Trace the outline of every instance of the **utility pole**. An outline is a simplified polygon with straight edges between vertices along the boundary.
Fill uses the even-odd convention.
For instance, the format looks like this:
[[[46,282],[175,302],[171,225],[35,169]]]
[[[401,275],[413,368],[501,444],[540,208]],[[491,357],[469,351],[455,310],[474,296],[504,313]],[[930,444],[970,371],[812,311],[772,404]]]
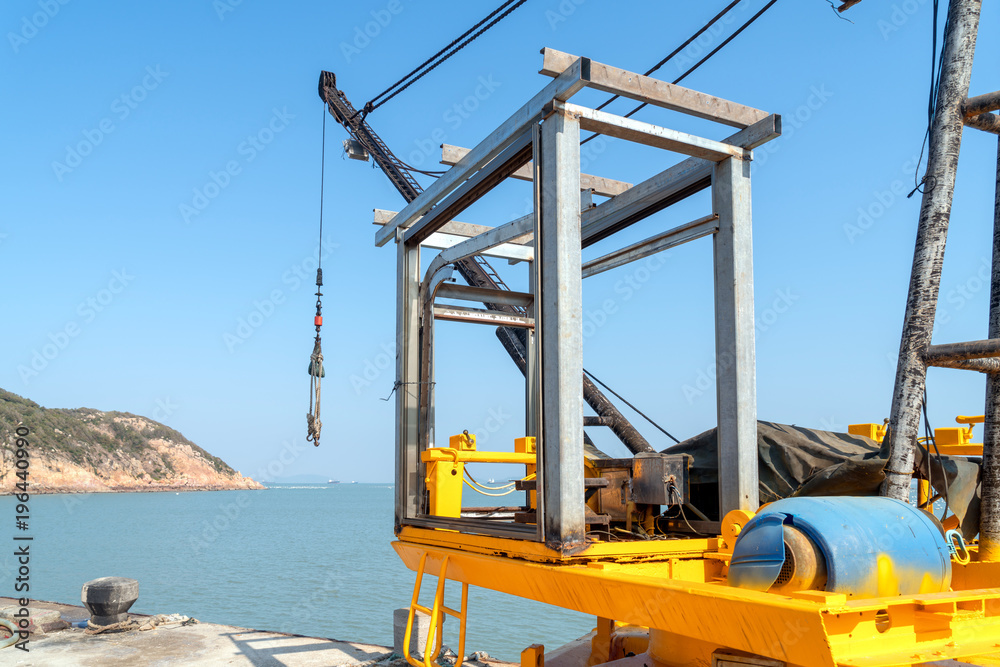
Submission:
[[[931,342],[963,128],[963,105],[967,99],[982,0],[951,0],[948,12],[936,110],[929,138],[928,164],[919,221],[887,436],[891,452],[880,494],[908,501],[926,381],[926,354]]]

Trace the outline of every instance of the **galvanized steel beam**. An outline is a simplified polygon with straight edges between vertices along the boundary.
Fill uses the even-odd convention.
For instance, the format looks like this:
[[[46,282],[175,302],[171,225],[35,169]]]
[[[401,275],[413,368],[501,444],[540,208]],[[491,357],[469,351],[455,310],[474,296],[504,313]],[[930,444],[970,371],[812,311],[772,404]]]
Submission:
[[[720,503],[720,517],[735,509],[754,511],[759,507],[755,351],[755,321],[754,317],[750,161],[729,158],[715,166],[712,184],[713,207],[718,217],[718,230],[713,239],[714,256],[718,439],[718,460]]]
[[[540,118],[542,108],[554,99],[566,100],[585,86],[585,75],[589,75],[589,60],[583,59],[576,62],[542,90],[510,117],[496,130],[480,143],[453,168],[449,170],[402,210],[392,222],[376,232],[376,245],[382,246],[394,237],[395,227],[407,228],[430,210],[433,205],[451,192],[510,145],[528,128]]]
[[[687,158],[612,199],[584,212],[582,222],[582,239],[584,248],[650,215],[690,196],[710,186],[715,163],[699,158]],[[724,139],[725,143],[747,149],[753,149],[781,135],[781,119],[779,115],[772,114],[751,126]]]
[[[439,286],[434,294],[438,298],[445,298],[468,301],[497,303],[497,304],[518,306],[526,308],[534,302],[534,296],[530,293],[482,288],[446,283]]]
[[[609,197],[613,197],[631,188],[633,184],[607,178],[581,173],[580,190],[593,190],[594,194]],[[441,164],[448,165],[456,165],[471,149],[446,144],[442,144],[442,153]],[[510,175],[510,178],[527,181],[533,181],[534,165],[530,162]]]
[[[583,425],[583,363],[581,253],[579,193],[580,170],[579,123],[572,115],[556,111],[541,124],[541,183],[535,182],[541,189],[540,221],[535,233],[540,282],[542,425],[542,525],[545,542],[552,548],[569,553],[585,548]]]
[[[749,157],[747,150],[727,143],[708,139],[687,133],[588,108],[578,105],[555,101],[552,107],[577,115],[582,129],[600,134],[679,153],[715,162],[731,157],[745,159]]]
[[[404,243],[418,243],[437,230],[506,179],[508,175],[525,164],[531,158],[531,127],[523,129],[500,154],[459,186],[407,229],[404,234]]]
[[[718,229],[718,214],[713,213],[625,247],[585,263],[582,268],[582,277],[586,278],[629,263],[696,239],[716,233]]]
[[[439,266],[455,262],[471,255],[482,254],[487,250],[516,239],[532,232],[534,215],[531,214],[497,227],[485,233],[463,241],[452,247],[442,251],[430,264],[428,271],[432,272]]]
[[[420,347],[420,324],[421,308],[419,296],[420,276],[419,246],[409,247],[399,242],[397,250],[396,374],[396,477],[395,530],[397,534],[406,520],[420,513],[423,495],[423,476],[420,472],[419,429]]]
[[[506,259],[513,263],[534,260],[534,248],[530,245],[523,245],[513,242],[488,247],[474,254],[491,257]],[[423,248],[444,250],[452,248],[468,240],[468,237],[450,234],[435,232],[421,242]]]
[[[588,87],[653,105],[740,128],[746,127],[768,116],[766,112],[697,91],[618,68],[591,61]],[[543,64],[540,74],[550,76],[558,76],[577,61],[579,57],[546,47],[542,50]]]
[[[437,319],[495,326],[532,328],[536,325],[533,319],[498,311],[446,305],[434,305],[433,310],[433,317]]]

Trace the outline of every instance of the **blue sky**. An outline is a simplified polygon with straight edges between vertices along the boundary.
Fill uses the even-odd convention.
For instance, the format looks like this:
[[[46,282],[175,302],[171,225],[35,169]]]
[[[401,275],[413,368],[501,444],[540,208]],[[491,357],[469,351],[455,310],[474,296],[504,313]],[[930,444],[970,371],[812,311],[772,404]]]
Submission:
[[[395,256],[391,248],[373,247],[372,208],[400,210],[403,201],[379,170],[341,157],[342,127],[327,123],[326,213],[323,442],[318,451],[304,443],[318,214],[322,105],[315,90],[318,74],[327,68],[358,107],[488,13],[493,4],[407,1],[270,3],[229,0],[115,4],[15,0],[1,8],[4,156],[0,164],[0,275],[3,281],[0,386],[48,406],[130,411],[161,420],[250,476],[265,478],[310,474],[360,481],[388,481],[393,475],[393,402],[384,402],[393,382]],[[839,20],[824,0],[784,0],[688,79],[684,85],[783,115],[785,135],[757,153],[753,188],[759,417],[832,430],[887,417],[920,198],[906,199],[925,126],[930,53],[931,1],[863,2]],[[537,74],[545,45],[639,72],[657,62],[726,4],[530,0],[502,23],[369,117],[370,123],[402,159],[433,170],[441,142],[473,147],[549,80]],[[710,240],[704,239],[673,250],[651,265],[623,267],[585,282],[586,366],[683,440],[715,425]],[[945,342],[985,338],[996,139],[969,129],[965,137],[934,341]],[[439,326],[438,433],[477,431],[484,446],[506,449],[522,428],[521,381],[489,329],[446,324]],[[585,171],[635,183],[678,161],[679,156],[609,140],[588,143]],[[984,380],[978,375],[934,369],[929,387],[933,424],[950,425],[956,414],[982,414]],[[498,224],[524,213],[530,186],[507,183],[460,217],[467,222]],[[996,89],[987,65],[998,62],[1000,7],[985,4],[972,94]],[[658,77],[673,79],[765,3],[745,0],[722,26],[660,70]],[[629,230],[611,241],[620,246],[709,212],[704,193]],[[649,107],[637,118],[717,139],[729,129]],[[524,285],[524,268],[497,266],[512,286]],[[659,432],[635,422],[657,447],[670,444]],[[586,91],[573,101],[597,105],[605,96]],[[585,251],[589,258],[614,247],[606,241]],[[596,432],[598,442],[617,454],[623,449]],[[632,106],[620,100],[606,110],[624,114]]]

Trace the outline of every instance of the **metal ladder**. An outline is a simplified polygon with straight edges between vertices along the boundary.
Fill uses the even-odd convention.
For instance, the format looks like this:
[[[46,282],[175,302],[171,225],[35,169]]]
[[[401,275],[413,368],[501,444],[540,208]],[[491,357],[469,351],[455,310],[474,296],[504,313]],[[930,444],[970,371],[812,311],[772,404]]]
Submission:
[[[891,450],[881,494],[908,501],[925,392],[927,366],[965,369],[987,373],[985,428],[983,446],[980,560],[1000,560],[1000,186],[1000,143],[998,147],[998,175],[993,240],[993,255],[988,340],[935,345],[931,343],[962,135],[965,125],[1000,135],[1000,117],[990,112],[1000,109],[1000,91],[971,98],[967,97],[978,30],[981,0],[950,0],[936,107],[930,132],[928,160],[889,423],[886,436]]]
[[[460,610],[455,610],[444,605],[444,593],[449,556],[444,556],[440,570],[432,608],[419,604],[419,597],[428,554],[426,550],[421,556],[408,615],[403,646],[403,653],[411,667],[443,667],[435,660],[442,648],[444,615],[448,614],[459,620],[459,649],[454,667],[461,667],[464,657],[468,592],[468,583],[462,583],[462,597]],[[427,614],[430,619],[422,663],[413,658],[410,651],[410,643],[416,611]]]

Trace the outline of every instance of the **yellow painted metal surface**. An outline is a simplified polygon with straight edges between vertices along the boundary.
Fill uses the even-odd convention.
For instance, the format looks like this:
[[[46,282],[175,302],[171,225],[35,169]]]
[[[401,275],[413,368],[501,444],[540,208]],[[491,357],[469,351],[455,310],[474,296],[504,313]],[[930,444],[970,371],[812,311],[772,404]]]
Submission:
[[[918,479],[918,485],[917,504],[919,508],[924,508],[928,503],[931,496],[931,486],[929,480],[923,479]]]
[[[454,667],[461,667],[464,655],[468,599],[468,583],[462,583],[461,607],[458,611],[444,605],[444,594],[446,577],[440,575],[435,591],[433,606],[429,608],[419,603],[419,597],[428,554],[424,553],[421,557],[416,569],[417,575],[409,609],[403,644],[403,654],[411,667],[442,667],[436,660],[443,646],[443,626],[445,614],[455,617],[459,623],[459,648]],[[419,662],[411,656],[410,643],[416,611],[427,614],[430,618],[423,659]],[[441,570],[447,572],[448,558],[446,555],[442,561]]]
[[[971,429],[962,427],[943,427],[934,429],[936,443],[939,447],[943,445],[964,445],[971,442]]]
[[[449,446],[450,448],[462,451],[476,451],[476,436],[467,432],[461,434],[449,436]]]
[[[804,590],[786,594],[764,593],[729,587],[724,577],[736,538],[752,514],[732,511],[722,519],[721,536],[696,539],[596,542],[571,557],[533,541],[403,526],[393,546],[408,567],[458,581],[598,616],[588,664],[593,665],[648,650],[650,667],[674,667],[712,664],[712,656],[719,648],[744,652],[784,662],[789,667],[867,667],[914,664],[960,658],[964,664],[1000,665],[1000,587],[1000,563],[981,563],[973,546],[971,563],[953,565],[952,591],[895,597],[892,585],[879,589],[884,597],[848,600],[846,595]],[[449,447],[424,451],[432,515],[460,516],[464,464],[481,462],[523,464],[530,475],[536,465],[535,438],[517,438],[513,452],[477,452],[474,437],[464,433],[450,438]],[[941,454],[981,454],[981,445],[970,442],[972,427],[981,417],[958,417],[961,427],[936,430]],[[852,425],[849,432],[881,441],[886,430],[883,424]],[[883,559],[879,563],[878,580],[891,583],[903,565]],[[522,655],[522,665],[544,667],[543,648],[529,647]],[[921,483],[917,494],[925,501],[932,491]]]
[[[970,425],[984,423],[985,421],[985,415],[971,416],[964,416],[960,415],[956,417],[956,423]]]
[[[427,462],[431,461],[456,460],[466,463],[492,463],[535,464],[535,455],[513,452],[460,451],[450,448],[437,447],[425,450],[421,454],[422,461]]]
[[[540,644],[532,644],[521,652],[521,667],[544,667],[544,645]]]
[[[934,429],[935,435],[934,439],[940,453],[944,455],[982,456],[982,444],[972,442],[974,424],[984,423],[984,416],[956,416],[956,422],[965,425],[964,427],[944,427]]]
[[[970,456],[982,456],[983,452],[983,447],[982,443],[969,443],[965,444],[939,445],[938,450],[941,455]]]
[[[886,424],[865,423],[863,424],[852,424],[848,426],[848,434],[857,435],[867,437],[881,444],[886,432]]]
[[[714,537],[680,540],[660,540],[621,542],[599,542],[591,544],[584,550],[569,556],[547,547],[542,543],[517,539],[450,532],[408,526],[404,526],[397,536],[401,541],[432,547],[441,547],[482,554],[497,555],[537,562],[585,563],[662,561],[696,559],[701,559],[717,550],[719,540]]]
[[[721,530],[722,534],[719,546],[719,551],[723,553],[731,555],[737,538],[745,525],[753,518],[754,514],[750,511],[737,509],[731,511],[726,514],[721,523]]]
[[[515,439],[515,446],[514,451],[518,453],[536,454],[536,437],[522,437]]]
[[[991,653],[1000,642],[1000,588],[857,600],[821,592],[785,596],[733,588],[708,575],[705,564],[721,562],[695,554],[653,562],[623,562],[613,559],[601,560],[588,553],[589,562],[535,562],[507,556],[398,541],[392,544],[408,567],[415,568],[426,553],[426,571],[436,575],[444,563],[448,578],[570,609],[654,629],[668,639],[684,638],[685,645],[660,656],[662,666],[698,664],[709,648],[727,647],[787,662],[791,666],[851,666],[900,665]],[[999,581],[995,567],[977,573],[972,562],[957,579],[964,582]],[[678,540],[670,542],[697,542],[704,546],[705,540]]]
[[[446,517],[460,517],[462,502],[462,491],[464,468],[464,462],[452,460],[432,460],[426,463],[426,473],[425,481],[429,492],[429,511],[431,515]]]
[[[429,494],[429,515],[456,518],[461,515],[464,467],[468,463],[501,463],[525,465],[526,476],[534,475],[536,466],[535,437],[515,439],[515,452],[477,451],[475,435],[464,432],[449,437],[449,446],[426,449],[421,454],[421,460],[425,465],[425,481]],[[529,493],[530,507],[535,507],[535,491]]]

